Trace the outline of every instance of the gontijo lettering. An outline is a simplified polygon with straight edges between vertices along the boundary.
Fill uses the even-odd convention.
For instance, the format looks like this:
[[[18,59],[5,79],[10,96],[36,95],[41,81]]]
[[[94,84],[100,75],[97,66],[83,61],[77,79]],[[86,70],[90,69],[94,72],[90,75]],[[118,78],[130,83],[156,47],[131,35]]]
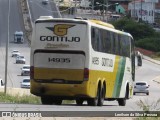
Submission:
[[[64,36],[68,34],[68,29],[76,25],[64,24],[58,24],[53,27],[45,27],[48,29],[54,32],[52,33],[56,35],[52,36],[48,36],[42,35],[40,37],[40,41],[47,41],[62,42],[80,42],[80,37],[76,36],[69,36],[71,37],[66,36]]]
[[[80,42],[80,37],[72,37],[70,38],[66,37],[52,36],[40,36],[40,41],[49,41],[62,42]]]

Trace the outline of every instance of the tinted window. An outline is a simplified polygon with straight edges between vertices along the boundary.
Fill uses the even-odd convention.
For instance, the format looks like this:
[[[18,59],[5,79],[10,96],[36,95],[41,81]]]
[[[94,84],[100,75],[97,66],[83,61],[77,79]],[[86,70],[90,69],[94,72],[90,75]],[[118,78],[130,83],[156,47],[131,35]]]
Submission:
[[[136,85],[146,85],[146,83],[136,83]]]
[[[123,35],[119,35],[120,47],[120,55],[127,57],[130,57],[130,46],[131,48],[130,43],[131,45],[130,41],[131,42],[128,36]]]
[[[128,57],[130,57],[131,45],[131,40],[129,36],[124,35],[116,33],[115,33],[111,31],[106,30],[97,28],[96,27],[92,27],[91,30],[91,38],[92,48],[96,51],[101,52],[114,54],[123,56]]]
[[[91,40],[93,49],[96,51],[107,53],[111,53],[111,37],[112,33],[108,31],[101,29],[100,29],[93,27],[91,31]]]
[[[104,43],[103,41],[104,44],[103,45],[105,54],[106,53],[111,53],[111,32],[107,31],[102,32],[104,33],[104,40],[103,38]]]
[[[30,69],[30,67],[23,67],[23,69]]]
[[[115,42],[114,40],[115,44],[114,42],[115,48],[114,46],[115,51],[114,49],[115,53],[115,54],[120,55],[120,43],[119,36],[116,34],[114,34],[114,36]]]
[[[30,82],[30,79],[24,79],[23,82]]]

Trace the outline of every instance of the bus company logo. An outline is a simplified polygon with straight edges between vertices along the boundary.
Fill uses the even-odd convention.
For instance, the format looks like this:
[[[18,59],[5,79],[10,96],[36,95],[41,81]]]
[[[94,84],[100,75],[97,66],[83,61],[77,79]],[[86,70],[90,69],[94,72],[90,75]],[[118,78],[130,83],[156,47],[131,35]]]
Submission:
[[[58,36],[62,36],[67,35],[67,33],[68,29],[76,25],[62,24],[58,24],[53,27],[48,27],[46,28],[52,31],[53,31],[54,34]]]

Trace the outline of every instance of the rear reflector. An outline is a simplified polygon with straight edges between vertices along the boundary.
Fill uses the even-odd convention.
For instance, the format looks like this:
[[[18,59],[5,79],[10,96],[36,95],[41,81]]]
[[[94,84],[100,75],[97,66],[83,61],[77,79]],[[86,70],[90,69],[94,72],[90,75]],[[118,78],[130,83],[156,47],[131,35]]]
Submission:
[[[88,68],[84,68],[84,80],[88,80],[89,78],[89,69]]]
[[[30,69],[30,79],[34,79],[34,66],[31,66]]]

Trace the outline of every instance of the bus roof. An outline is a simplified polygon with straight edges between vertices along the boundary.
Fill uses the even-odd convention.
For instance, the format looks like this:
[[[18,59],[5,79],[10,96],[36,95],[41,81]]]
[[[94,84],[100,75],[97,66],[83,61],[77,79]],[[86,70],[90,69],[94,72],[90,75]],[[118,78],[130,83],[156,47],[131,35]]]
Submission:
[[[88,20],[90,21],[97,24],[111,28],[115,29],[113,28],[115,27],[111,24],[98,20]]]
[[[47,19],[53,19],[53,17],[51,16],[41,16],[38,18],[44,20]]]
[[[84,19],[80,17],[81,18],[74,18],[76,19],[72,18],[54,18],[51,16],[41,16],[40,18],[36,20],[36,23],[42,22],[47,21],[45,22],[58,21],[67,21],[65,22],[69,21],[68,22],[74,21],[73,22],[77,23],[77,22],[82,24],[86,23],[87,25],[87,23],[96,24],[102,26],[107,27],[112,29],[120,34],[124,34],[130,36],[132,36],[127,32],[125,32],[122,30],[123,31],[116,29],[115,28],[112,24],[104,22],[99,20],[93,19]]]
[[[79,21],[83,21],[88,22],[86,21],[93,23],[107,27],[115,29],[113,25],[99,20],[93,19],[84,19],[80,17],[81,18],[74,18],[76,19],[70,18],[54,18],[51,16],[42,16],[38,19],[36,20],[40,22],[41,21],[46,21],[50,20],[48,21],[53,20],[63,20],[61,21],[66,20],[78,21],[81,22]]]

